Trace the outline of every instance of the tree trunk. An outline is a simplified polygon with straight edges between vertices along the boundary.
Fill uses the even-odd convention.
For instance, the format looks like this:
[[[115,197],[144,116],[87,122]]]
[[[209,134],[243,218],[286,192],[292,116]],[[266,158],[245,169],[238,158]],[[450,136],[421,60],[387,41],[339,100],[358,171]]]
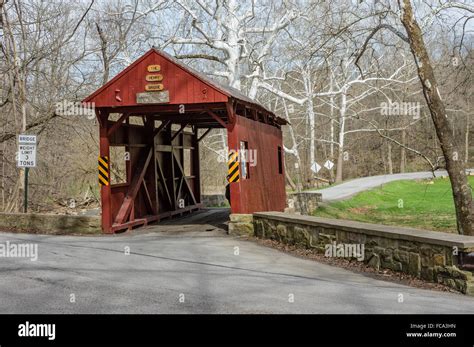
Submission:
[[[387,161],[389,174],[393,174],[393,170],[392,153],[392,147],[391,142],[388,142],[387,145],[388,145],[387,150]]]
[[[334,115],[334,96],[335,95],[331,94],[330,99],[330,120],[331,118],[330,125],[330,155],[331,161],[335,161],[334,154],[334,122],[335,124]],[[330,92],[334,91],[333,90],[333,78],[331,74],[330,76]],[[334,182],[334,172],[332,168],[330,171],[330,178],[331,182]]]
[[[342,182],[343,160],[343,148],[341,145],[339,148],[338,155],[336,171],[336,181],[334,182],[338,183]]]
[[[286,160],[285,162],[285,173],[286,179],[292,190],[295,191],[299,188],[297,186],[291,177],[287,169],[286,164]]]
[[[466,114],[466,127],[465,132],[466,130],[465,137],[465,160],[464,160],[467,167],[469,160],[469,141],[470,123],[470,113]]]
[[[400,173],[405,173],[406,159],[406,151],[404,147],[401,147],[400,158]],[[402,137],[401,142],[403,146],[406,146],[406,129],[402,130]]]
[[[302,165],[301,158],[299,153],[299,149],[295,134],[293,127],[291,123],[289,114],[285,99],[282,98],[282,101],[285,112],[285,117],[289,124],[288,123],[288,128],[292,142],[292,147],[289,151],[285,146],[285,153],[290,153],[295,156],[298,165],[297,170],[297,177],[298,183],[296,186],[299,192],[301,188],[302,177],[301,173]],[[285,168],[285,172],[287,173],[287,171]]]
[[[338,141],[339,145],[338,150],[338,156],[336,172],[336,183],[342,182],[343,174],[344,147],[345,133],[345,122],[346,118],[345,118],[347,103],[346,91],[344,91],[341,96],[341,103],[339,119],[339,132]]]
[[[6,145],[4,142],[3,147],[2,151],[1,149],[2,168],[2,187],[1,185],[2,193],[2,211],[5,211],[6,204],[5,197],[5,191],[6,187],[5,178],[5,155]],[[1,6],[1,1],[3,0],[0,0],[0,4]]]
[[[313,165],[316,161],[315,129],[315,117],[313,99],[313,95],[311,78],[310,71],[303,71],[303,76],[305,91],[305,93],[308,98],[306,105],[307,107],[307,115],[309,123],[310,149],[309,154],[310,152],[310,165]]]
[[[18,44],[12,31],[9,19],[5,8],[3,8],[3,2],[1,3],[0,10],[1,21],[4,33],[4,44],[5,60],[9,68],[8,73],[11,91],[12,104],[12,108],[15,124],[15,133],[14,137],[18,138],[18,134],[25,133],[27,129],[26,98],[26,79],[25,74],[21,68],[21,59],[17,48],[17,44],[20,48],[24,47],[24,36],[19,36],[20,43]],[[13,211],[18,212],[20,203],[19,198],[24,194],[13,194],[10,200],[13,210],[9,210],[8,212]],[[24,169],[20,169],[17,181],[17,188],[23,192],[24,186]],[[21,115],[20,124],[18,124],[18,111],[21,111]],[[15,144],[18,145],[17,141]]]
[[[101,52],[103,63],[103,69],[104,67],[103,76],[102,80],[103,78],[102,84],[106,84],[108,82],[110,70],[110,63],[109,58],[107,52],[108,42],[106,37],[102,29],[99,25],[100,24],[96,23],[96,28],[100,39],[101,45]]]
[[[448,120],[445,108],[440,96],[436,79],[434,73],[424,42],[421,30],[415,18],[410,0],[398,0],[401,10],[401,20],[407,32],[411,50],[416,62],[418,75],[422,85],[424,96],[429,108],[431,116],[435,126],[436,132],[446,163],[446,167],[451,182],[457,220],[457,229],[460,234],[474,235],[473,225],[474,223],[474,206],[472,200],[472,193],[466,175],[464,162],[460,160],[458,147]]]

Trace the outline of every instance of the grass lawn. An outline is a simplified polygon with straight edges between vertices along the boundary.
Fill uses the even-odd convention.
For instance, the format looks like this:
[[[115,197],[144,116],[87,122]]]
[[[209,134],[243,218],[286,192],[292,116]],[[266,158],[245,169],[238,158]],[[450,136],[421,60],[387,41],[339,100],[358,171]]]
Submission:
[[[450,182],[448,178],[441,178],[433,181],[423,180],[413,180],[395,181],[378,188],[360,193],[353,197],[343,201],[331,203],[316,210],[313,214],[319,217],[343,219],[390,225],[395,225],[448,232],[456,232],[455,213]],[[474,177],[470,175],[469,180],[471,187],[474,187]]]

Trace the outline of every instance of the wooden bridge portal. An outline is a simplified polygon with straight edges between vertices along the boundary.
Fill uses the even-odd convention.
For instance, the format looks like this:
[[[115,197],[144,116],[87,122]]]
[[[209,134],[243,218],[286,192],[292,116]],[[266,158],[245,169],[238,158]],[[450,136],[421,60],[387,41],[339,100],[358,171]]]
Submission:
[[[227,128],[229,152],[234,153],[250,150],[257,154],[254,167],[249,165],[248,159],[239,160],[236,167],[228,167],[233,170],[230,185],[231,213],[250,213],[258,211],[283,211],[286,202],[281,127],[287,122],[237,90],[219,84],[189,67],[162,51],[152,49],[83,101],[94,104],[100,130],[99,181],[101,186],[102,228],[105,233],[111,233],[201,208],[201,195],[199,143],[213,128]],[[111,166],[120,164],[111,162],[111,148],[122,148],[123,160],[125,175],[123,182],[111,183]]]

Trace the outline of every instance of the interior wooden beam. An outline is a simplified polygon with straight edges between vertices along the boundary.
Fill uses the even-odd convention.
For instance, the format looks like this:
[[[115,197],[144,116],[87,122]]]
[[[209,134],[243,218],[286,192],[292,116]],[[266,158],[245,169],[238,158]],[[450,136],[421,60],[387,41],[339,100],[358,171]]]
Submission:
[[[109,136],[115,132],[122,124],[125,120],[129,118],[130,114],[131,113],[124,113],[113,125],[113,126],[108,129],[108,131],[107,135]]]

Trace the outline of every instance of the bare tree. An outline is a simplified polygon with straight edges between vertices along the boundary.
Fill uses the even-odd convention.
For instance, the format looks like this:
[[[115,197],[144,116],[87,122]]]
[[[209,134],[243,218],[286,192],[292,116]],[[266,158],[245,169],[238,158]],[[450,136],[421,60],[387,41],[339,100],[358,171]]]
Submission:
[[[444,156],[451,183],[456,212],[458,232],[461,234],[474,235],[474,205],[472,199],[472,192],[467,180],[464,162],[459,159],[460,152],[458,143],[454,137],[451,126],[448,120],[446,110],[439,91],[438,86],[428,53],[426,49],[421,30],[414,15],[412,5],[410,0],[398,0],[401,11],[401,20],[406,30],[412,54],[416,62],[418,74],[423,90],[424,96],[429,108],[432,119],[435,125],[436,131]]]

